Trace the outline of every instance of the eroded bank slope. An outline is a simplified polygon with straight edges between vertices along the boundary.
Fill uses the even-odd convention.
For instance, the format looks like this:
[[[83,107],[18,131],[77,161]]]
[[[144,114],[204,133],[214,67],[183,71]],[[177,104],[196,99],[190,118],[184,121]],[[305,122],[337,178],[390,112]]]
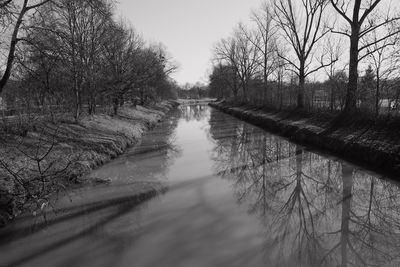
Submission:
[[[47,206],[52,194],[74,184],[86,182],[81,177],[99,166],[123,153],[125,149],[137,143],[145,132],[152,127],[165,116],[168,111],[177,106],[176,102],[165,101],[149,107],[125,107],[121,108],[118,115],[110,115],[102,114],[83,117],[78,124],[71,119],[67,118],[53,122],[44,120],[35,122],[22,136],[17,132],[0,132],[0,226],[24,211],[33,211],[42,209]]]
[[[331,152],[349,160],[355,162],[368,166],[373,169],[395,176],[400,175],[400,136],[398,135],[397,126],[389,123],[369,122],[356,122],[332,129],[330,119],[316,116],[304,116],[291,112],[268,112],[261,109],[249,106],[236,106],[221,102],[209,103],[212,107],[273,132],[289,138],[290,140],[313,146],[313,147]]]

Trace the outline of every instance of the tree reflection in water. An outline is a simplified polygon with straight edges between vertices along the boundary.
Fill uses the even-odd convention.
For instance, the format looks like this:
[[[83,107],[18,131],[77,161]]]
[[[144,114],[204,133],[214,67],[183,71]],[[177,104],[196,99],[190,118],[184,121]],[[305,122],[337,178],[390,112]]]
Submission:
[[[344,162],[313,153],[280,137],[269,134],[260,129],[236,120],[232,120],[227,116],[218,112],[212,112],[210,120],[210,133],[216,144],[213,156],[216,163],[215,170],[223,179],[228,179],[233,182],[235,195],[239,203],[249,207],[249,212],[259,217],[265,227],[265,251],[266,261],[275,266],[400,266],[400,191],[398,185],[391,181],[383,179]]]
[[[195,120],[195,121],[199,121],[205,118],[205,113],[209,110],[208,107],[203,104],[186,104],[184,105],[180,105],[179,107],[181,110],[182,114],[182,118],[184,118],[187,122]]]

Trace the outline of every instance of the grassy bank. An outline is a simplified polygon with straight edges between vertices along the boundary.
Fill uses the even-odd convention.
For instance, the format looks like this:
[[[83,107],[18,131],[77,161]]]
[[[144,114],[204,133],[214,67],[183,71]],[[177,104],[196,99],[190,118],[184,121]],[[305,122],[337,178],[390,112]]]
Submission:
[[[174,102],[164,102],[148,107],[122,107],[118,114],[113,116],[104,114],[85,116],[76,124],[72,118],[67,117],[56,120],[40,119],[22,129],[9,129],[0,133],[0,225],[2,225],[22,212],[27,211],[35,212],[47,206],[52,195],[73,185],[85,183],[97,183],[103,181],[86,181],[82,177],[93,169],[116,157],[124,152],[126,148],[138,142],[145,131],[152,127],[171,109],[178,104]]]
[[[400,127],[398,121],[390,118],[373,120],[368,117],[346,118],[338,126],[335,116],[331,114],[314,114],[300,113],[297,111],[280,111],[264,110],[257,107],[245,105],[236,106],[232,104],[218,102],[209,104],[224,112],[264,128],[268,130],[286,137],[293,141],[313,146],[313,147],[333,153],[351,161],[367,166],[371,169],[378,170],[384,173],[392,175],[400,175],[400,137],[398,134]]]

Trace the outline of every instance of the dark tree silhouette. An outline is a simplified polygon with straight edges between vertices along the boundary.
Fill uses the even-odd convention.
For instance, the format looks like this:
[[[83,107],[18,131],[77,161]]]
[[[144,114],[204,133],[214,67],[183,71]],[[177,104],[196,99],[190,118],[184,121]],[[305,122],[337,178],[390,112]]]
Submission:
[[[384,15],[374,15],[373,11],[377,9],[378,5],[383,1],[379,0],[369,1],[368,2],[360,0],[329,0],[336,12],[349,24],[345,31],[336,30],[332,30],[332,32],[341,34],[347,36],[350,42],[349,69],[349,79],[344,110],[344,114],[348,114],[354,112],[357,107],[358,70],[359,62],[370,54],[390,44],[383,42],[387,39],[398,34],[400,29],[394,25],[400,19],[400,15],[389,16],[390,12]],[[360,41],[384,27],[390,26],[392,24],[390,32],[370,42],[365,43],[360,48]],[[374,50],[368,49],[375,46]],[[352,6],[353,10],[349,10]]]

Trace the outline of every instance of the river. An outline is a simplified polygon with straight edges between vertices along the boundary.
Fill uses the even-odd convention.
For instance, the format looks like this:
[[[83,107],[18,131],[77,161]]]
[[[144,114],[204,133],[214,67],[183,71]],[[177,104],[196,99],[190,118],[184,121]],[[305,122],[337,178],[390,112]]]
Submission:
[[[315,152],[306,147],[298,145],[204,105],[182,105],[147,135],[139,145],[129,150],[125,154],[91,173],[91,178],[110,181],[106,184],[89,186],[60,194],[45,216],[23,216],[0,232],[0,266],[97,266],[195,266],[400,266],[400,190],[398,184],[377,174],[334,157]],[[139,204],[134,195],[155,188],[159,194]]]

